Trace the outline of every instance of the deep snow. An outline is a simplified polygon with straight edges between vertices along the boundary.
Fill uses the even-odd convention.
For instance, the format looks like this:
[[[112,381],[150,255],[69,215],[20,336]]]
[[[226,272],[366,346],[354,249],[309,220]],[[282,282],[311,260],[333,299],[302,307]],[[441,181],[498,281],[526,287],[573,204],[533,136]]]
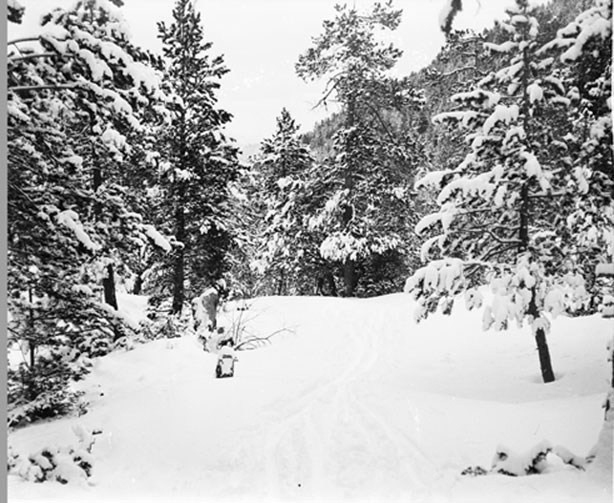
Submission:
[[[405,293],[364,300],[311,297],[263,298],[254,300],[244,315],[252,331],[265,335],[282,328],[290,329],[273,336],[272,344],[256,350],[239,352],[234,379],[214,379],[216,356],[203,352],[193,336],[141,344],[131,351],[114,353],[98,360],[93,373],[80,385],[91,403],[88,414],[23,428],[9,434],[8,444],[22,456],[46,446],[76,444],[72,424],[102,431],[93,448],[94,466],[90,485],[49,483],[35,484],[9,475],[9,501],[429,501],[612,502],[612,473],[581,472],[548,456],[549,468],[546,474],[514,478],[501,475],[469,477],[459,475],[468,466],[489,467],[499,443],[521,454],[545,439],[584,457],[596,442],[603,423],[603,404],[610,374],[605,347],[612,334],[612,322],[597,316],[572,319],[560,317],[554,320],[549,341],[557,382],[542,385],[535,345],[528,328],[499,332],[481,332],[481,311],[468,312],[460,305],[449,318],[437,314],[417,326],[413,320],[414,304]],[[121,296],[124,312],[136,319],[142,315],[143,299]],[[227,319],[239,316],[229,305]]]

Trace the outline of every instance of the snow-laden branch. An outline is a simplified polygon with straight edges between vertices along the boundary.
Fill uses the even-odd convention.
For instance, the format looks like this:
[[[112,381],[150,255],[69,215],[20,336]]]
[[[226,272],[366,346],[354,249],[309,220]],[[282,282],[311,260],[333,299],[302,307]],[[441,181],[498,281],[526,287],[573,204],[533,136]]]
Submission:
[[[95,252],[101,250],[102,247],[98,244],[93,242],[83,228],[80,222],[77,213],[72,210],[65,210],[58,213],[56,217],[57,221],[61,224],[72,230],[79,241],[88,249]]]

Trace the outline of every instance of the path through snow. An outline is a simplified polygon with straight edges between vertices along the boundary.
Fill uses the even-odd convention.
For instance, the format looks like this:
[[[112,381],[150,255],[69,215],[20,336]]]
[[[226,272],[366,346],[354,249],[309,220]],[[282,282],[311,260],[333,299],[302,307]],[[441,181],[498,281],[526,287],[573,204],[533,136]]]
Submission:
[[[9,476],[10,501],[40,500],[45,501],[269,501],[477,501],[532,500],[538,492],[540,501],[611,501],[611,480],[596,480],[562,465],[545,475],[513,479],[496,475],[471,479],[459,475],[469,464],[488,466],[500,441],[521,452],[545,438],[584,456],[596,441],[603,419],[601,405],[607,385],[608,368],[604,348],[611,329],[600,317],[555,320],[550,343],[558,381],[547,386],[540,383],[537,357],[530,334],[517,329],[506,333],[481,333],[478,313],[457,312],[451,317],[436,317],[418,326],[413,323],[411,303],[405,294],[366,300],[318,298],[267,298],[254,300],[247,316],[252,330],[263,335],[285,327],[291,331],[275,336],[271,345],[257,350],[240,352],[234,379],[214,379],[215,356],[203,352],[192,337],[155,341],[124,353],[115,353],[99,360],[93,373],[82,384],[92,405],[87,415],[24,428],[9,435],[9,444],[18,452],[26,454],[47,444],[67,445],[73,442],[72,423],[103,430],[94,447],[94,485],[90,487],[62,486],[56,483],[31,484]]]

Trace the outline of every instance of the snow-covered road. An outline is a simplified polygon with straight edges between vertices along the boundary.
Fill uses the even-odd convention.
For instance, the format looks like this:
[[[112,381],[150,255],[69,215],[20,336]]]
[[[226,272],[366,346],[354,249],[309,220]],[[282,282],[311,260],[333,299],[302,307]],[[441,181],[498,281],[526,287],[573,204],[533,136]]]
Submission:
[[[350,306],[346,303],[337,305],[336,317],[345,323],[337,323],[337,345],[323,342],[322,351],[331,351],[340,357],[334,367],[336,375],[329,380],[316,383],[313,389],[301,396],[289,396],[275,409],[277,416],[265,424],[263,447],[266,488],[265,496],[273,500],[288,501],[306,500],[314,501],[326,495],[334,500],[347,499],[375,499],[384,495],[392,499],[399,499],[409,494],[408,487],[414,497],[429,488],[436,477],[436,471],[418,445],[412,439],[417,435],[416,424],[408,424],[405,433],[392,428],[378,410],[364,398],[364,387],[369,381],[369,373],[378,362],[380,354],[382,322],[376,314],[363,312],[364,318],[352,317],[354,311],[344,312]]]
[[[91,402],[90,412],[79,418],[71,418],[21,429],[9,435],[9,443],[17,452],[28,453],[45,445],[66,445],[75,442],[71,424],[102,430],[94,446],[93,485],[83,487],[53,483],[31,484],[9,476],[10,501],[40,500],[133,501],[479,501],[487,497],[488,501],[611,501],[611,480],[596,479],[562,465],[555,465],[549,474],[514,479],[497,475],[476,478],[460,477],[460,471],[471,465],[489,466],[497,444],[503,443],[520,452],[545,439],[585,455],[595,442],[603,421],[601,405],[607,385],[608,368],[604,351],[610,328],[600,317],[555,320],[550,342],[557,381],[547,386],[540,383],[538,363],[531,335],[525,329],[496,334],[480,332],[479,314],[460,310],[451,317],[436,317],[417,327],[413,322],[411,303],[405,294],[366,300],[317,298],[270,298],[254,300],[246,316],[252,331],[264,335],[282,328],[289,329],[273,337],[273,344],[257,350],[240,352],[234,379],[214,379],[215,356],[202,352],[193,337],[154,342],[102,358],[82,386]]]

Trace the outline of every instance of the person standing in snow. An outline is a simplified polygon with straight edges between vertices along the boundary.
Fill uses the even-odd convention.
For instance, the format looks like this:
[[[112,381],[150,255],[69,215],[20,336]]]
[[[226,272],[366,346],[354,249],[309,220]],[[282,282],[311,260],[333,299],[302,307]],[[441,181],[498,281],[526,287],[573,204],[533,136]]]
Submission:
[[[217,313],[220,302],[227,296],[226,282],[222,279],[215,282],[214,285],[208,288],[199,296],[193,299],[192,304],[192,312],[195,326],[194,327],[196,331],[202,323],[209,331],[213,332],[217,327]]]
[[[193,299],[192,304],[192,311],[194,322],[194,328],[198,334],[200,332],[199,338],[203,339],[205,344],[208,337],[204,336],[202,332],[207,331],[210,335],[216,332],[218,327],[217,319],[217,315],[221,300],[225,299],[227,295],[227,288],[224,280],[220,279],[214,283],[214,285],[208,288],[199,296]]]

